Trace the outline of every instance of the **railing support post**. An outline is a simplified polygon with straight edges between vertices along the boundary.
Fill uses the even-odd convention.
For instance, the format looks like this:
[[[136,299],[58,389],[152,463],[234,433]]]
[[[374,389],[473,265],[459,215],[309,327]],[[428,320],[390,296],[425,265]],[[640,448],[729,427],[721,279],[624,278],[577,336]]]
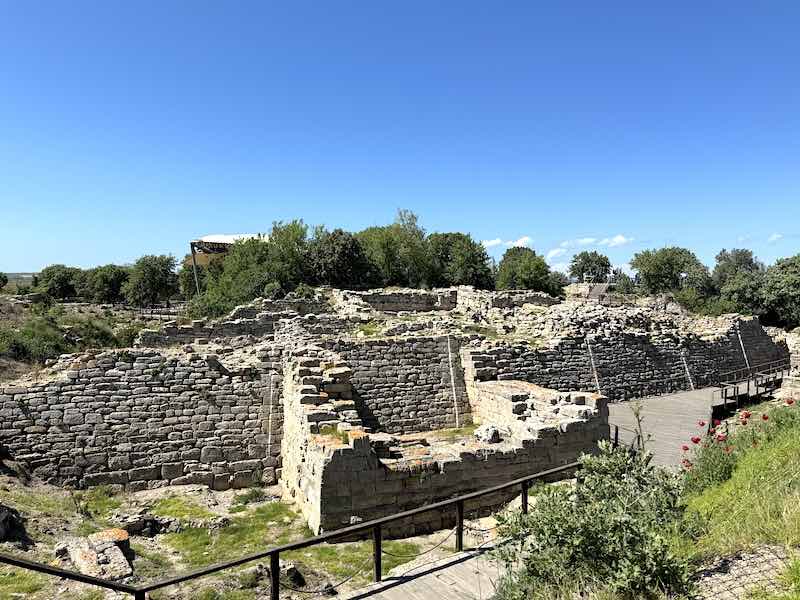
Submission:
[[[280,588],[280,568],[279,553],[277,552],[270,555],[270,600],[279,600]]]
[[[615,424],[615,431],[614,436],[613,447],[615,448],[619,447],[619,426]]]
[[[382,533],[380,525],[376,525],[373,529],[373,547],[374,569],[374,581],[379,583],[382,579]]]
[[[136,591],[134,595],[134,599],[137,600],[146,600],[146,593],[143,591]]]
[[[529,510],[528,503],[528,498],[529,482],[522,482],[521,489],[522,487],[521,494],[521,505],[523,514],[528,514]]]
[[[456,506],[457,510],[456,539],[456,551],[459,552],[463,551],[463,543],[464,521],[464,501],[462,500],[457,502]]]

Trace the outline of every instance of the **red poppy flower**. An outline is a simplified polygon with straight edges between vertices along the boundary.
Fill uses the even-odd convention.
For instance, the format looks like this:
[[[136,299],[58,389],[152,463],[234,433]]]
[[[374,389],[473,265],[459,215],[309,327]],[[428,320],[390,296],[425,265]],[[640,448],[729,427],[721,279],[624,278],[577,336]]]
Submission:
[[[786,400],[786,404],[790,406],[794,404],[795,402],[795,400],[790,398]]]
[[[701,438],[697,436],[695,436],[691,438],[692,443],[697,444],[698,444],[701,442]]]
[[[764,421],[768,421],[769,420],[769,416],[767,414],[763,414],[762,416],[762,420]]]
[[[699,427],[704,427],[706,424],[706,422],[702,420],[701,420],[697,423]]]
[[[720,425],[721,425],[721,420],[717,419],[714,419],[713,421],[713,425],[716,427]]]
[[[727,440],[727,435],[723,433],[719,433],[716,438],[718,442],[723,442]]]
[[[743,411],[741,414],[742,418],[744,418],[746,419],[751,417],[751,412],[747,411]]]
[[[716,433],[716,428],[714,428],[712,427],[709,431],[710,434],[712,435]]]
[[[689,450],[690,449],[689,446],[684,444],[681,449],[685,452]]]

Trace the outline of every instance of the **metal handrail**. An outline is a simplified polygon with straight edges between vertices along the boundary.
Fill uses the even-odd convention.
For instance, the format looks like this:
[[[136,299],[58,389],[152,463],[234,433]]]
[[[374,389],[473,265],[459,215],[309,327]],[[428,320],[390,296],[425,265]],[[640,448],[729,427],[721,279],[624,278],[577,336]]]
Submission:
[[[147,593],[184,582],[197,579],[259,559],[270,557],[270,600],[278,600],[280,586],[279,582],[280,568],[279,557],[281,553],[296,550],[371,531],[373,540],[373,554],[375,565],[374,580],[381,581],[380,560],[383,525],[435,510],[456,506],[456,551],[463,551],[464,513],[464,503],[480,497],[519,486],[523,512],[528,513],[528,492],[531,482],[579,468],[580,462],[573,462],[498,485],[406,511],[354,525],[252,554],[233,560],[213,565],[180,575],[137,586],[105,580],[43,564],[0,553],[0,562],[14,566],[131,595],[137,600],[145,600]]]

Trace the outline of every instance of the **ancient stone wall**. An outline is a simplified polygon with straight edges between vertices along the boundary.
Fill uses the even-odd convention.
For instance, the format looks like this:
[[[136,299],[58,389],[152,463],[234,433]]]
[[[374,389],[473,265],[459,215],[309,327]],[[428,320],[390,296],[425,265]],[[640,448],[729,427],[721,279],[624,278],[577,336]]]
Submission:
[[[585,452],[593,452],[599,439],[608,439],[607,409],[603,398],[590,395],[580,395],[581,405],[575,405],[571,397],[556,405],[563,413],[546,422],[530,415],[533,403],[528,396],[515,404],[524,407],[528,414],[517,411],[518,419],[530,418],[527,430],[519,429],[514,436],[495,443],[482,443],[474,440],[441,446],[420,444],[399,458],[380,458],[384,443],[381,437],[350,430],[346,439],[328,435],[300,435],[291,448],[304,447],[301,460],[287,460],[284,476],[285,485],[315,532],[338,529],[351,524],[415,508],[457,495],[482,489],[574,461]],[[388,536],[419,534],[450,527],[454,524],[455,515],[453,510],[444,513],[435,511],[394,523],[384,533]],[[469,515],[488,514],[518,494],[517,489],[478,498],[465,507]],[[284,392],[289,406],[291,390]],[[503,397],[499,402],[510,402],[511,398]]]
[[[64,358],[64,368],[56,378],[30,385],[0,388],[2,427],[0,441],[18,461],[43,480],[76,487],[118,483],[132,490],[189,483],[202,483],[218,489],[249,486],[257,482],[275,482],[279,466],[283,417],[281,394],[280,348],[262,351],[262,370],[229,371],[213,356],[190,354],[170,357],[151,350],[113,351]]]
[[[457,309],[463,312],[486,312],[494,308],[504,309],[523,306],[528,304],[545,307],[560,303],[560,299],[541,292],[525,290],[492,291],[480,290],[467,286],[457,288]]]
[[[135,343],[135,347],[143,347],[152,348],[193,343],[196,339],[211,340],[217,338],[228,338],[237,336],[248,335],[259,337],[267,336],[274,333],[276,323],[282,319],[296,317],[298,313],[290,312],[273,313],[263,312],[252,318],[241,318],[226,320],[209,321],[205,319],[195,320],[189,325],[178,325],[176,321],[167,322],[161,329],[146,329],[141,331]]]
[[[671,331],[598,333],[555,340],[553,344],[539,347],[524,343],[485,343],[466,352],[464,359],[472,364],[469,368],[478,381],[503,380],[522,380],[558,390],[597,389],[611,398],[617,400],[709,385],[720,373],[766,363],[786,357],[788,352],[784,346],[775,343],[760,325],[757,319],[739,317],[726,332],[706,337],[688,333],[681,335]]]
[[[457,290],[452,288],[428,290],[410,289],[376,289],[364,291],[333,290],[334,303],[344,311],[349,312],[362,312],[365,304],[373,310],[381,312],[427,312],[437,310],[449,311],[455,308],[457,303]],[[351,310],[347,311],[347,304],[352,304]]]
[[[394,433],[404,433],[456,427],[471,423],[460,358],[460,341],[452,336],[416,337],[355,341],[351,340],[338,340],[326,342],[325,347],[339,355],[353,371],[352,382],[354,396],[359,412],[366,426]]]

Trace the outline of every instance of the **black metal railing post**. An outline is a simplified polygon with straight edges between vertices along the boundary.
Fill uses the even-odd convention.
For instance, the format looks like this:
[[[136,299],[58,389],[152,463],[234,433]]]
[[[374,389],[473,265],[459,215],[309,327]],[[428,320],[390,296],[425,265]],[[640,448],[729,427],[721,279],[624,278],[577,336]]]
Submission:
[[[270,555],[270,600],[279,600],[280,590],[280,566],[279,553],[275,552]]]
[[[136,591],[134,594],[134,600],[146,600],[146,592],[142,591]]]
[[[379,583],[382,579],[382,536],[381,525],[376,525],[373,529],[373,547],[374,569],[374,581]]]
[[[528,497],[529,483],[524,481],[521,485],[521,507],[523,514],[528,514],[529,510],[528,503]]]
[[[464,502],[465,501],[461,500],[456,503],[457,513],[456,536],[456,551],[459,552],[463,551],[463,543],[464,521]]]

